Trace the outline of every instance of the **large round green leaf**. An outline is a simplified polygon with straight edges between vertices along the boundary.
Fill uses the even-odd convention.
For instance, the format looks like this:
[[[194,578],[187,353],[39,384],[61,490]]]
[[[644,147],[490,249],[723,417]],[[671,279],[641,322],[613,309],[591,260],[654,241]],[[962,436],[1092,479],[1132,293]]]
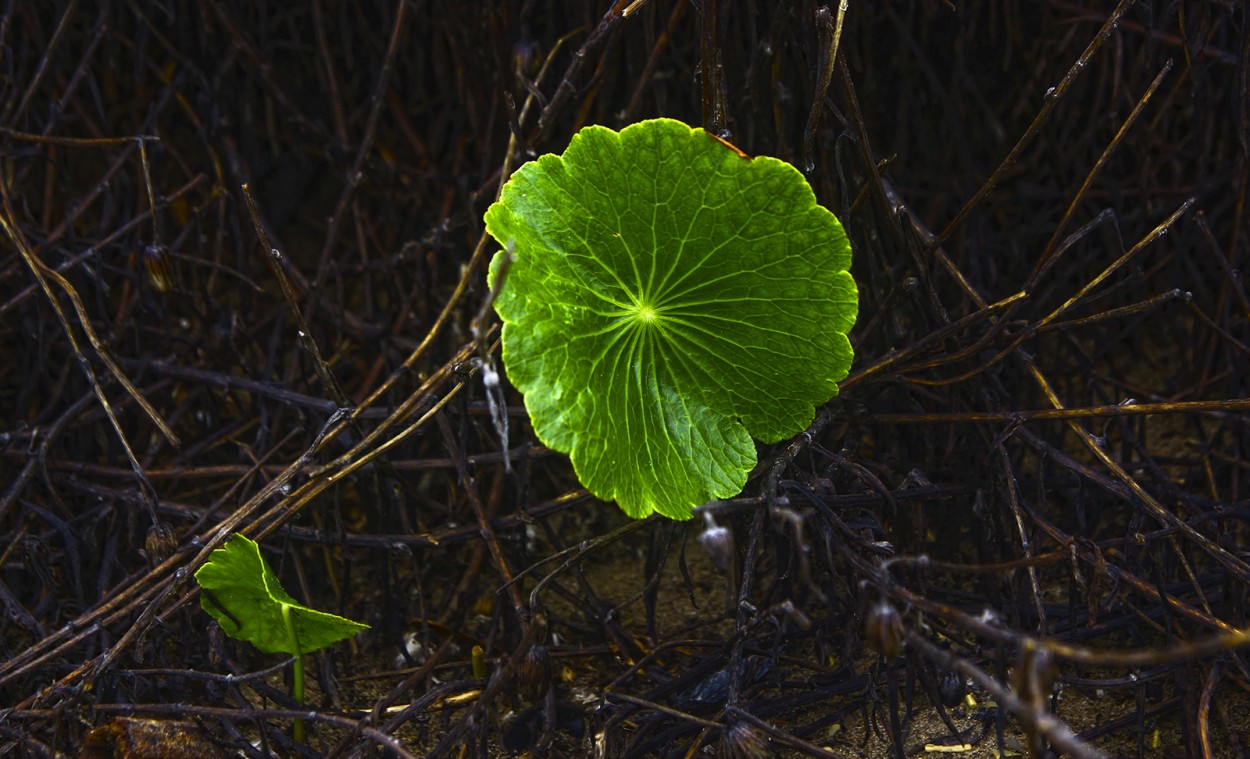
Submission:
[[[803,176],[789,164],[768,157],[748,158],[702,130],[667,118],[632,124],[619,133],[596,125],[579,131],[563,155],[545,155],[517,170],[485,215],[487,231],[515,255],[495,304],[503,323],[503,359],[509,379],[521,392],[538,438],[550,448],[570,454],[577,475],[588,490],[638,518],[655,511],[673,518],[688,518],[697,504],[738,494],[757,458],[752,436],[771,443],[801,432],[812,421],[815,406],[834,396],[852,361],[847,333],[857,317],[857,289],[849,273],[851,250],[839,220],[818,204]],[[500,270],[503,251],[491,262],[492,283]]]

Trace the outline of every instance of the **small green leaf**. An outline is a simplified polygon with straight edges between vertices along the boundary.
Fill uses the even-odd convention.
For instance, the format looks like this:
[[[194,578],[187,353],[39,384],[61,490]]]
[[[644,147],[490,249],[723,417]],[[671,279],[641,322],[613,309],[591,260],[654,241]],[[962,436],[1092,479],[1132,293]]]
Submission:
[[[581,482],[600,499],[615,500],[628,515],[641,518],[654,511],[673,518],[689,518],[695,505],[738,494],[757,458],[752,436],[771,443],[801,433],[848,373],[853,354],[847,335],[857,315],[858,293],[849,273],[851,247],[837,218],[821,206],[799,171],[778,159],[747,157],[703,131],[669,119],[656,119],[615,131],[593,125],[580,130],[563,155],[544,155],[518,169],[484,217],[489,233],[515,256],[494,306],[503,321],[503,360],[511,382],[521,391],[537,436],[546,446],[569,454]],[[492,261],[491,282],[498,276],[505,252]]]
[[[214,550],[209,559],[195,574],[195,579],[206,592],[201,594],[201,607],[215,618],[229,636],[250,642],[263,652],[299,655],[315,651],[350,637],[369,626],[339,616],[315,610],[299,604],[285,592],[278,579],[263,558],[256,542],[236,533],[222,548]]]

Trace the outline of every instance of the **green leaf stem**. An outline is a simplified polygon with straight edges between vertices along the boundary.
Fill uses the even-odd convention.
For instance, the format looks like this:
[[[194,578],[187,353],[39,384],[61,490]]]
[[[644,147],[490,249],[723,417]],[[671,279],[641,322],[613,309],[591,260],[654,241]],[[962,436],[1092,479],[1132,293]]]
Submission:
[[[342,617],[303,606],[285,592],[278,579],[262,556],[257,543],[237,533],[221,548],[213,551],[209,560],[195,574],[195,579],[207,593],[201,594],[201,607],[215,618],[229,636],[249,642],[263,652],[299,655],[316,651],[350,637],[369,626]]]

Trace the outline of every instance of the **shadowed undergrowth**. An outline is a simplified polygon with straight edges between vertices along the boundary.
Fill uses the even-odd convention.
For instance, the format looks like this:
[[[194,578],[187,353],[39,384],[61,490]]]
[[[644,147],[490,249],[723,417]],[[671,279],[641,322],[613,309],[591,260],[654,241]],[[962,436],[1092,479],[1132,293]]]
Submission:
[[[976,752],[1234,755],[1245,749],[1247,538],[1247,217],[1250,23],[1242,6],[1221,2],[851,3],[832,59],[838,9],[804,2],[502,2],[260,3],[13,3],[0,14],[5,69],[0,88],[0,532],[0,753],[48,757],[140,738],[259,755],[492,755],[508,750],[591,756],[769,755],[911,756],[930,743],[972,743]],[[535,443],[519,395],[508,391],[508,439],[492,420],[479,370],[497,358],[497,328],[486,302],[483,212],[510,171],[591,123],[617,128],[655,115],[681,119],[798,166],[848,230],[861,302],[851,375],[805,434],[762,450],[745,492],[686,523],[628,522],[581,491],[567,461]],[[286,695],[290,666],[226,639],[196,604],[192,573],[235,531],[256,539],[292,597],[373,626],[353,643],[310,657],[308,706]],[[289,738],[294,719],[307,719],[308,744]]]

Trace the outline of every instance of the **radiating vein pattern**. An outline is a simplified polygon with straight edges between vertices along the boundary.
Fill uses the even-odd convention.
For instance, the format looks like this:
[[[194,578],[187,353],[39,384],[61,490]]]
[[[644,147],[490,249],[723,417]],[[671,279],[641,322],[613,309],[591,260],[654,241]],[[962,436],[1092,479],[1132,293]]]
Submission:
[[[834,214],[819,206],[801,173],[772,158],[745,159],[702,131],[671,120],[657,118],[615,132],[599,126],[580,130],[563,155],[546,155],[518,169],[486,215],[487,230],[505,249],[511,244],[515,256],[495,304],[503,323],[503,360],[511,383],[522,392],[536,435],[546,446],[569,454],[580,481],[593,493],[639,518],[654,512],[687,519],[695,505],[738,494],[757,458],[753,438],[772,443],[802,432],[849,371],[852,354],[847,334],[857,315],[857,290],[848,270],[852,251]],[[492,286],[501,269],[502,251],[491,264]]]

